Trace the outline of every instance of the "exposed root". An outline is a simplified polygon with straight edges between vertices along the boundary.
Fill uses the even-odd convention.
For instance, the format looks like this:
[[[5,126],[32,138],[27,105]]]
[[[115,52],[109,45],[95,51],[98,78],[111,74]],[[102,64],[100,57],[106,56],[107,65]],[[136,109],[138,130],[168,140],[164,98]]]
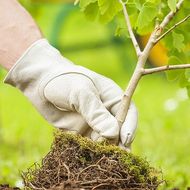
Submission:
[[[0,184],[0,190],[20,190],[20,188],[16,187],[10,187],[9,184]]]
[[[22,175],[24,182],[26,188],[38,190],[43,190],[47,189],[56,190],[82,189],[93,190],[124,190],[122,189],[131,190],[155,190],[159,186],[161,182],[157,177],[161,174],[153,168],[150,167],[148,162],[123,150],[116,146],[106,144],[106,142],[102,143],[96,143],[86,138],[66,133],[60,133],[55,135],[55,139],[50,151],[43,159],[41,165],[35,164],[25,172]]]

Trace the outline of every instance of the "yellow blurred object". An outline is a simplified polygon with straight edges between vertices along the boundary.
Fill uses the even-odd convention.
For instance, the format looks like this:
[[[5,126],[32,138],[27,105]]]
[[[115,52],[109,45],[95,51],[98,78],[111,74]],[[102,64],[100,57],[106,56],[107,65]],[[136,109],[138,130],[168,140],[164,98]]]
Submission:
[[[149,60],[152,64],[156,66],[160,66],[167,65],[168,61],[167,51],[165,47],[159,42],[152,50],[149,57]],[[147,36],[144,36],[140,38],[140,42],[143,47],[145,47],[146,44],[149,38],[149,35],[145,35]]]

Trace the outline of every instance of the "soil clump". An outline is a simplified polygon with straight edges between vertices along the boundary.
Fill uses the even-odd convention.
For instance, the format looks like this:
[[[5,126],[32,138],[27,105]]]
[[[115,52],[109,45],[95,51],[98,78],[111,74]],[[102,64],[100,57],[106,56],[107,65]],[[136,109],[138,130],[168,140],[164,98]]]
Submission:
[[[55,190],[95,190],[156,190],[161,183],[160,176],[161,173],[149,165],[147,161],[126,151],[119,148],[118,146],[110,145],[105,141],[100,143],[94,142],[87,138],[77,135],[60,132],[56,133],[54,141],[49,152],[42,160],[40,164],[36,163],[25,172],[22,173],[22,177],[26,188],[38,190],[48,189]]]

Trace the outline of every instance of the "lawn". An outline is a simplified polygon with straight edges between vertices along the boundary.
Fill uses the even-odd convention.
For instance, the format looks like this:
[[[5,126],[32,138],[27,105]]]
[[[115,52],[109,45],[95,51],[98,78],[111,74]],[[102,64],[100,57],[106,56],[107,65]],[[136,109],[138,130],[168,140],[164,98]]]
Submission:
[[[142,80],[134,98],[139,111],[139,127],[136,138],[133,144],[133,153],[147,158],[153,166],[162,169],[165,178],[169,180],[169,184],[173,187],[175,186],[182,187],[190,186],[190,172],[190,162],[189,158],[190,152],[189,145],[190,134],[189,121],[190,103],[187,99],[186,91],[183,89],[178,89],[177,84],[168,83],[163,76],[159,76],[153,77],[147,77]],[[11,87],[1,84],[0,87],[0,104],[1,108],[0,113],[0,120],[1,124],[0,129],[0,173],[1,171],[0,183],[5,182],[13,184],[18,183],[19,179],[19,171],[24,170],[35,162],[40,160],[48,151],[52,140],[52,133],[53,129],[35,110],[25,97],[17,90]],[[119,84],[123,85],[124,81]]]

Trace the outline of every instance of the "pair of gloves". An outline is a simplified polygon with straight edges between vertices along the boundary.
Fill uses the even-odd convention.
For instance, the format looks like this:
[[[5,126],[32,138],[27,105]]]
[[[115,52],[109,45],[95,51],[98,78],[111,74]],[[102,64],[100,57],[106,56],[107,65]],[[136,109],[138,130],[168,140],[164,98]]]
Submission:
[[[119,145],[123,147],[129,148],[131,143],[134,138],[135,131],[137,127],[137,111],[135,105],[131,103],[126,119],[120,130],[118,123],[114,116],[116,115],[123,93],[119,86],[109,79],[85,68],[74,64],[62,56],[59,51],[50,45],[45,39],[41,39],[31,45],[8,73],[4,82],[10,84],[20,89],[31,101],[36,108],[43,116],[47,121],[57,128],[86,136],[90,138],[94,141],[99,141],[103,138],[112,139],[120,139]]]

